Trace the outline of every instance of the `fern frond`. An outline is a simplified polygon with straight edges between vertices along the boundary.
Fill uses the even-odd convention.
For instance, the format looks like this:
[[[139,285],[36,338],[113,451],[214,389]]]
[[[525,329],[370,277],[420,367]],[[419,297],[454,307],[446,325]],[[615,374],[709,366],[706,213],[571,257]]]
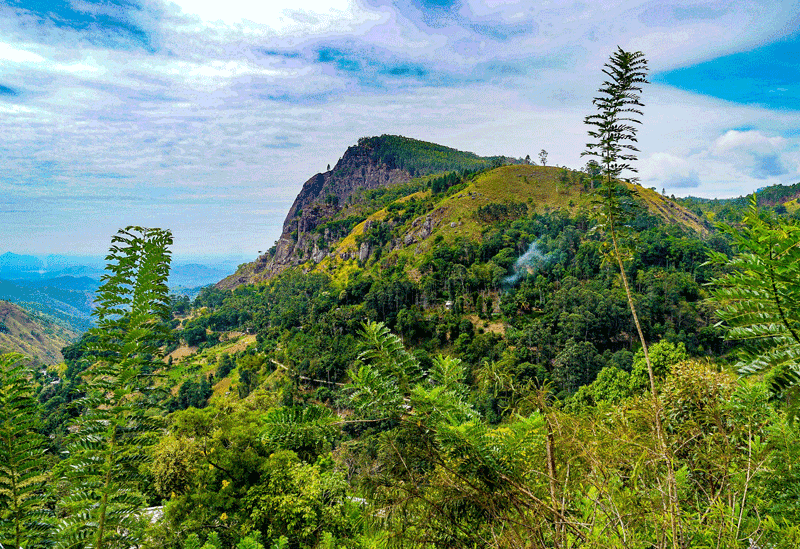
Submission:
[[[0,354],[0,508],[4,517],[8,519],[0,525],[0,544],[17,547],[36,545],[45,539],[48,528],[30,525],[39,523],[45,503],[43,496],[46,482],[49,478],[46,454],[47,441],[38,431],[42,415],[38,401],[34,396],[31,383],[32,373],[22,365],[23,356],[19,354]]]
[[[800,224],[780,218],[771,218],[758,211],[756,196],[752,196],[741,230],[726,224],[719,224],[719,229],[730,235],[738,247],[738,253],[730,259],[719,253],[711,255],[709,262],[724,267],[727,274],[710,282],[712,289],[712,302],[718,307],[717,314],[727,328],[726,339],[740,342],[740,360],[737,366],[744,376],[771,371],[777,372],[770,381],[773,393],[782,394],[798,385],[797,372],[800,367],[800,309],[797,305],[800,295]]]
[[[160,413],[145,404],[147,395],[153,392],[153,376],[143,373],[156,367],[160,344],[168,334],[162,322],[170,310],[166,283],[169,272],[171,236],[168,230],[127,227],[113,237],[101,286],[97,293],[98,305],[95,312],[97,327],[89,331],[94,341],[88,346],[89,356],[95,363],[84,374],[82,391],[87,396],[79,402],[85,411],[75,421],[76,430],[68,438],[68,455],[60,467],[73,493],[59,502],[62,515],[57,535],[59,547],[90,547],[100,549],[116,543],[123,531],[131,534],[132,518],[144,501],[138,486],[142,479],[140,468],[149,458],[144,449],[154,441],[162,420]]]
[[[383,372],[396,378],[399,386],[405,390],[422,379],[419,363],[415,357],[406,350],[400,338],[394,334],[381,322],[370,322],[362,325],[362,329],[360,333],[360,343],[361,351],[359,355],[359,360],[374,365]]]

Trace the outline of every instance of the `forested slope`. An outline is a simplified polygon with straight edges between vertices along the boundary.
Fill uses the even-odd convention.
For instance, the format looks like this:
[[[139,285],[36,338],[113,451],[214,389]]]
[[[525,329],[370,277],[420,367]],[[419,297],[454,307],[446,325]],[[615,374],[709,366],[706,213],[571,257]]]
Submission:
[[[607,238],[598,226],[595,177],[584,171],[519,163],[476,165],[474,157],[431,146],[388,140],[400,150],[384,149],[365,160],[380,175],[407,168],[407,178],[373,188],[352,188],[341,202],[317,191],[287,218],[292,251],[281,257],[279,246],[237,278],[202,290],[196,299],[166,297],[164,257],[155,242],[148,246],[159,260],[142,262],[153,292],[128,280],[103,292],[101,327],[66,349],[57,379],[34,377],[47,453],[55,466],[56,492],[85,486],[76,463],[93,447],[112,463],[115,432],[129,436],[117,470],[126,492],[113,493],[126,529],[141,547],[289,547],[293,548],[462,547],[796,547],[799,542],[800,439],[777,374],[739,378],[733,363],[740,359],[718,318],[723,298],[709,299],[743,247],[734,228],[719,232],[702,216],[649,189],[637,187],[624,263],[654,371],[657,399],[651,398],[648,369],[616,265],[609,259]],[[72,518],[101,511],[87,491],[79,503],[51,490],[38,508],[55,512],[44,522],[82,530]],[[142,311],[128,318],[114,315],[115,292],[135,292],[139,287]],[[763,216],[762,236],[792,222],[769,211]],[[466,164],[439,173],[438,155]],[[41,539],[58,539],[66,530],[53,529]],[[113,421],[120,431],[99,429]]]

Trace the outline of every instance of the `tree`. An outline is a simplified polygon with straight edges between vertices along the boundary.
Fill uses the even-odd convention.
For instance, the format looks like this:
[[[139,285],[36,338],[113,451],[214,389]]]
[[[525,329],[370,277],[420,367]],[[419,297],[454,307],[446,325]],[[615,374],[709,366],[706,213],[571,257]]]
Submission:
[[[595,378],[602,366],[602,360],[593,344],[587,341],[577,342],[573,339],[569,339],[564,348],[556,357],[553,363],[552,375],[555,382],[564,390],[573,392],[582,386],[591,383]]]
[[[600,225],[610,237],[612,248],[611,255],[617,262],[629,305],[642,346],[651,380],[651,390],[655,396],[655,385],[646,344],[632,296],[624,266],[620,238],[625,222],[630,218],[631,195],[627,188],[620,184],[619,179],[625,171],[637,172],[630,162],[636,160],[636,125],[641,123],[635,116],[642,115],[639,95],[646,80],[647,62],[642,52],[627,52],[619,48],[605,65],[603,71],[609,78],[598,91],[602,94],[592,100],[599,113],[587,116],[584,123],[595,128],[588,131],[589,136],[596,141],[588,143],[584,156],[598,157],[601,173],[601,184],[599,192],[602,203]],[[636,178],[628,178],[627,182],[633,182]]]
[[[620,241],[633,204],[631,191],[619,182],[625,172],[638,172],[631,162],[636,161],[637,125],[641,123],[637,116],[642,116],[640,96],[643,84],[647,83],[647,61],[642,52],[627,52],[619,47],[604,66],[603,72],[608,77],[599,90],[600,95],[592,99],[599,112],[585,117],[585,123],[591,127],[587,133],[594,141],[587,144],[587,150],[582,154],[598,158],[601,170],[601,182],[599,193],[602,204],[599,227],[608,234],[612,245],[611,256],[616,260],[631,312],[641,344],[647,368],[654,411],[655,430],[667,465],[668,504],[670,509],[672,542],[674,549],[680,545],[679,536],[677,486],[674,475],[673,463],[661,421],[661,404],[657,393],[653,368],[649,357],[647,345],[632,296],[624,265],[622,247]],[[629,185],[638,179],[630,176],[624,179]]]
[[[49,475],[45,452],[46,440],[38,431],[42,412],[32,390],[31,372],[22,365],[23,356],[14,353],[0,355],[0,546],[17,547],[33,547],[50,527],[44,519],[44,485]]]
[[[546,162],[547,160],[548,154],[546,150],[542,149],[539,153],[539,158],[542,166],[546,166]]]
[[[712,299],[719,308],[717,314],[728,326],[727,339],[741,342],[738,370],[744,374],[769,372],[772,392],[789,400],[791,418],[800,415],[797,398],[800,393],[800,308],[796,305],[800,296],[800,225],[795,221],[759,212],[754,194],[739,230],[723,222],[717,226],[732,237],[739,251],[731,258],[720,252],[711,252],[711,262],[719,265],[726,274],[712,280]]]
[[[70,485],[70,495],[61,499],[61,511],[65,516],[58,528],[60,546],[100,549],[124,538],[127,545],[135,545],[139,509],[144,507],[144,498],[139,489],[140,465],[148,459],[145,450],[152,443],[162,413],[153,397],[153,374],[161,343],[169,338],[168,328],[163,322],[170,310],[170,300],[166,283],[169,275],[171,232],[164,230],[128,226],[113,237],[102,285],[97,292],[96,327],[89,332],[97,338],[89,348],[93,364],[84,374],[83,387],[86,397],[79,402],[85,409],[78,419],[68,447],[69,453],[61,468],[64,478]]]

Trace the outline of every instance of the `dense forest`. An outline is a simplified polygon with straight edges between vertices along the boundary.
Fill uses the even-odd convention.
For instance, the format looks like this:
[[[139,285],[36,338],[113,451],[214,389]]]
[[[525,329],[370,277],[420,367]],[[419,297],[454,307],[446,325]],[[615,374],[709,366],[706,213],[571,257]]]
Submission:
[[[8,547],[239,549],[552,547],[557,548],[794,548],[800,545],[800,434],[797,429],[800,345],[800,226],[786,203],[793,190],[771,189],[746,201],[728,201],[725,216],[702,201],[674,201],[620,178],[621,149],[605,150],[583,170],[512,163],[475,164],[443,147],[385,138],[371,142],[382,162],[414,169],[412,182],[355,193],[347,204],[328,204],[328,223],[309,230],[335,235],[326,258],[289,268],[260,283],[204,288],[194,300],[168,293],[171,235],[168,230],[127,227],[114,236],[103,283],[96,295],[95,326],[62,351],[65,363],[46,369],[17,354],[0,355],[0,543]],[[637,79],[614,80],[606,91],[636,102]],[[641,59],[620,50],[610,63],[635,72]]]

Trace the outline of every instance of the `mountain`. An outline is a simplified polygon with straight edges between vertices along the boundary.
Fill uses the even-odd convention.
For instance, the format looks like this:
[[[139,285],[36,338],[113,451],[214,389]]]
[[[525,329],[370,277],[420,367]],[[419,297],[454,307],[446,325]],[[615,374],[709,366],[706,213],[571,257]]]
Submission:
[[[448,243],[459,236],[477,240],[486,224],[537,212],[560,210],[575,213],[594,209],[590,180],[585,173],[564,168],[522,164],[506,157],[482,157],[433,144],[392,136],[360,139],[357,145],[349,148],[333,170],[313,177],[304,184],[284,222],[282,234],[273,249],[218,283],[217,288],[229,289],[239,285],[268,279],[290,268],[302,265],[305,271],[331,268],[349,260],[366,261],[380,246],[386,252],[415,258],[439,238]],[[696,213],[651,189],[632,187],[648,214],[706,235],[710,226]]]
[[[94,293],[99,286],[99,282],[93,278],[64,276],[50,279],[38,280],[0,280],[0,299],[23,305],[28,310],[33,310],[58,319],[66,324],[72,331],[79,332],[85,331],[89,327],[91,314],[94,306]]]
[[[746,209],[749,207],[752,195],[730,198],[718,199],[691,197],[679,198],[675,200],[688,209],[699,215],[705,216],[712,221],[737,222],[742,219]],[[778,214],[789,214],[797,217],[800,210],[800,183],[789,185],[778,184],[760,188],[756,191],[759,208],[771,209]]]
[[[61,349],[78,337],[77,333],[65,328],[59,323],[39,313],[29,311],[6,301],[0,301],[0,352],[18,352],[45,364],[55,364],[62,361]]]
[[[365,210],[369,210],[369,202],[382,195],[382,191],[415,181],[417,185],[404,189],[408,191],[425,186],[419,183],[432,173],[477,170],[514,160],[506,157],[484,157],[435,144],[399,136],[384,135],[379,137],[361,138],[357,145],[349,147],[332,170],[314,175],[305,183],[290,209],[284,222],[282,234],[271,251],[252,262],[241,267],[236,272],[219,283],[219,287],[231,288],[237,285],[267,278],[306,261],[310,257],[317,261],[321,260],[330,244],[346,236],[355,222],[363,220]]]
[[[619,504],[609,520],[635,515],[648,536],[641,546],[669,545],[663,535],[665,494],[649,489],[670,469],[680,476],[679,520],[714,514],[690,507],[703,496],[715,510],[723,493],[741,494],[758,481],[759,494],[784,494],[759,478],[772,479],[777,467],[797,452],[796,435],[785,454],[766,457],[764,452],[783,449],[792,433],[779,410],[772,413],[765,388],[741,383],[730,373],[726,354],[730,351],[706,288],[726,267],[707,262],[710,250],[729,252],[732,243],[688,209],[650,189],[634,187],[639,205],[626,222],[636,237],[624,240],[630,288],[624,288],[595,211],[598,207],[591,177],[580,171],[505,161],[424,168],[438,146],[383,138],[397,148],[376,153],[362,142],[349,150],[335,168],[308,181],[293,205],[276,248],[216,287],[205,287],[194,300],[175,300],[169,325],[176,337],[164,340],[167,359],[158,372],[165,407],[174,413],[170,435],[155,448],[152,471],[170,511],[164,515],[170,532],[189,531],[198,524],[241,525],[260,513],[262,529],[274,527],[278,513],[261,513],[269,506],[288,514],[305,486],[323,486],[328,494],[314,499],[352,502],[352,510],[333,509],[328,516],[366,518],[399,508],[424,528],[432,515],[443,536],[431,547],[475,547],[510,525],[552,520],[554,536],[542,529],[501,539],[498,548],[540,538],[543,545],[570,545],[561,515],[550,513],[553,488],[577,533],[598,503]],[[68,432],[68,414],[59,410],[83,366],[80,359],[86,347],[79,344],[65,350],[64,383],[47,386],[50,432]],[[739,449],[751,436],[751,424],[771,438],[752,457]],[[587,542],[603,547],[608,524],[586,526]],[[187,474],[169,464],[175,448],[195,464]],[[763,509],[791,509],[785,524],[798,524],[790,495]],[[730,475],[730,456],[743,456],[735,470],[763,467],[761,475]],[[662,414],[653,414],[650,376],[661,393]],[[448,520],[439,520],[427,506],[433,498],[444,503]],[[515,512],[504,524],[482,506]],[[636,323],[650,345],[651,363],[644,358]],[[516,515],[520,489],[534,497]],[[319,532],[322,513],[313,513],[307,531]],[[357,540],[362,531],[340,529],[341,540]],[[629,479],[634,470],[632,489],[619,490],[618,478]],[[452,531],[477,533],[453,544]],[[718,487],[718,478],[740,482],[732,489]],[[337,545],[326,542],[295,543],[308,548]],[[665,430],[649,423],[652,417],[664,417]],[[761,526],[760,514],[752,513],[753,532]],[[635,303],[638,321],[634,323],[628,303]],[[797,477],[790,470],[773,484]],[[599,482],[581,482],[598,471]],[[409,493],[418,500],[403,509]],[[662,432],[671,446],[662,452]],[[387,528],[406,528],[392,519]],[[721,435],[717,425],[733,426]],[[442,152],[451,161],[459,152]]]
[[[70,256],[51,254],[42,261],[33,256],[10,253],[0,255],[0,265],[5,267],[0,272],[0,298],[21,305],[29,310],[35,310],[65,322],[73,331],[82,332],[89,328],[91,315],[94,308],[94,296],[100,284],[104,270],[103,258],[88,256]],[[202,287],[213,284],[232,272],[241,261],[233,258],[199,258],[191,260],[178,260],[173,262],[169,280],[170,289],[173,293],[195,297]]]
[[[224,268],[205,265],[197,263],[177,263],[171,267],[169,281],[170,288],[194,288],[211,284],[231,273],[230,270]]]
[[[44,263],[39,259],[33,256],[15,254],[10,251],[0,255],[0,278],[4,278],[11,273],[25,273],[21,276],[29,276],[28,273],[36,273],[44,267]]]

